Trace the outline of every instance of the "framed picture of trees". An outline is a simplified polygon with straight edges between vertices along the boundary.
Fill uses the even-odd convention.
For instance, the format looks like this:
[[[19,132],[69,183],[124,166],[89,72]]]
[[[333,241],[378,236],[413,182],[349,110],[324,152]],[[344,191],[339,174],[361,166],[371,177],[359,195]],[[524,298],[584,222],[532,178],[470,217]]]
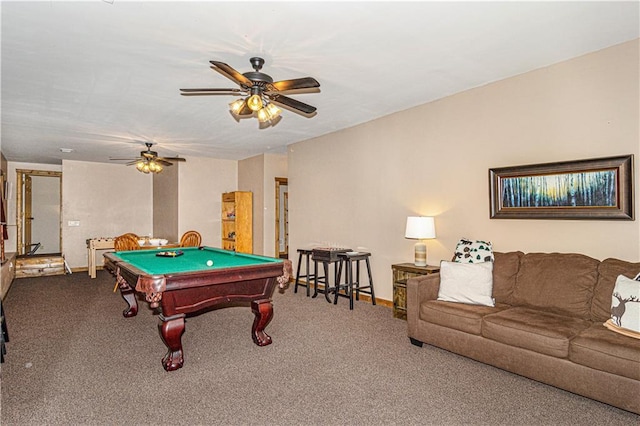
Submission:
[[[490,203],[490,217],[497,219],[588,219],[611,220],[634,220],[633,183],[633,155],[519,166],[489,169]]]

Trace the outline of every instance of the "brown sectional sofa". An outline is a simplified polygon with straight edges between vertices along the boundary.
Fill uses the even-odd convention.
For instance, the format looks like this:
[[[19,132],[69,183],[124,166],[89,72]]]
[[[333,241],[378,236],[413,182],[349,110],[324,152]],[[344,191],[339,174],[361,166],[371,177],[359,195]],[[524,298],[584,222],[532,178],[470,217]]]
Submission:
[[[437,300],[440,276],[435,274],[412,278],[407,282],[407,308],[408,334],[413,344],[420,346],[427,343],[529,378],[636,413],[640,415],[640,340],[611,331],[602,325],[610,316],[611,298],[617,275],[622,274],[632,278],[640,272],[640,264],[611,259],[601,261],[579,254],[509,252],[495,254],[493,269],[493,296],[496,302],[495,307],[463,304]]]

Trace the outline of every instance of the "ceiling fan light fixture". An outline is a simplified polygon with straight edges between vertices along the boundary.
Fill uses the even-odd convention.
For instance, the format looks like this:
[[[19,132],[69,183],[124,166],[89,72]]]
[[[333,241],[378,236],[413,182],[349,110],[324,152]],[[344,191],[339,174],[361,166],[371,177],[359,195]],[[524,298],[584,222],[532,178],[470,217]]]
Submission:
[[[146,174],[153,173],[159,173],[163,171],[163,166],[158,163],[152,160],[141,160],[136,163],[136,169],[141,172]]]
[[[148,162],[148,166],[149,172],[156,173],[160,173],[163,169],[161,165],[152,160]]]
[[[233,114],[238,115],[240,111],[244,108],[245,104],[245,100],[243,99],[239,99],[229,104],[230,109]]]
[[[257,117],[259,122],[262,123],[269,121],[273,118],[272,116],[266,107],[261,109],[257,112]]]
[[[128,160],[127,166],[135,165],[135,167],[139,172],[147,174],[152,173],[161,173],[164,169],[163,165],[168,166],[173,165],[173,162],[185,162],[187,159],[180,157],[159,157],[157,152],[151,150],[153,143],[149,142],[144,142],[148,150],[140,152],[140,156],[134,159],[122,158],[109,158],[112,160]]]
[[[276,106],[272,103],[268,103],[265,108],[270,115],[272,119],[277,117],[280,116],[281,112],[281,110]]]
[[[266,128],[262,124],[267,123],[274,126],[281,118],[281,110],[276,106],[271,104],[270,100],[277,100],[278,104],[286,107],[290,110],[310,117],[314,115],[317,108],[286,96],[284,93],[291,91],[298,91],[304,89],[314,89],[319,92],[320,83],[312,77],[298,78],[276,81],[270,76],[261,71],[265,61],[259,57],[251,57],[250,62],[255,71],[242,73],[225,63],[213,60],[209,61],[212,69],[217,71],[240,86],[240,88],[231,89],[219,88],[206,88],[180,89],[181,95],[214,95],[225,94],[234,95],[245,94],[249,96],[229,104],[231,116],[239,123],[241,118],[256,117],[261,124],[260,128]]]
[[[257,117],[260,123],[264,123],[275,119],[280,116],[281,110],[276,106],[272,103],[266,103],[264,107],[257,112]]]
[[[247,105],[252,111],[256,112],[262,109],[263,107],[263,102],[261,96],[258,94],[252,94],[247,100]]]

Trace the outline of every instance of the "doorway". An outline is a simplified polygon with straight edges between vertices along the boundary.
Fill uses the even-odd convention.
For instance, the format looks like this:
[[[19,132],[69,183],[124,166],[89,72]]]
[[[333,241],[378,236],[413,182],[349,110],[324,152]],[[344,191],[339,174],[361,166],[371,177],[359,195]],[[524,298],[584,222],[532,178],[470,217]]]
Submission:
[[[288,233],[288,179],[275,177],[276,215],[275,233],[276,249],[276,257],[284,259],[288,259],[289,234]]]
[[[53,171],[25,170],[17,169],[17,200],[16,207],[17,239],[17,255],[60,254],[62,250],[61,231],[61,197],[62,173]]]

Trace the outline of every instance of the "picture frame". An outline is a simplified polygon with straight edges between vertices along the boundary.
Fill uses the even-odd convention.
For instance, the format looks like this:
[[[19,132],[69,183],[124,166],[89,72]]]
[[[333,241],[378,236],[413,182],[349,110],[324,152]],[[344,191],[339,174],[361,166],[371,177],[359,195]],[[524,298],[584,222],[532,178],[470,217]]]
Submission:
[[[611,157],[496,168],[489,169],[490,204],[490,219],[576,219],[599,220],[634,220],[633,155]]]

